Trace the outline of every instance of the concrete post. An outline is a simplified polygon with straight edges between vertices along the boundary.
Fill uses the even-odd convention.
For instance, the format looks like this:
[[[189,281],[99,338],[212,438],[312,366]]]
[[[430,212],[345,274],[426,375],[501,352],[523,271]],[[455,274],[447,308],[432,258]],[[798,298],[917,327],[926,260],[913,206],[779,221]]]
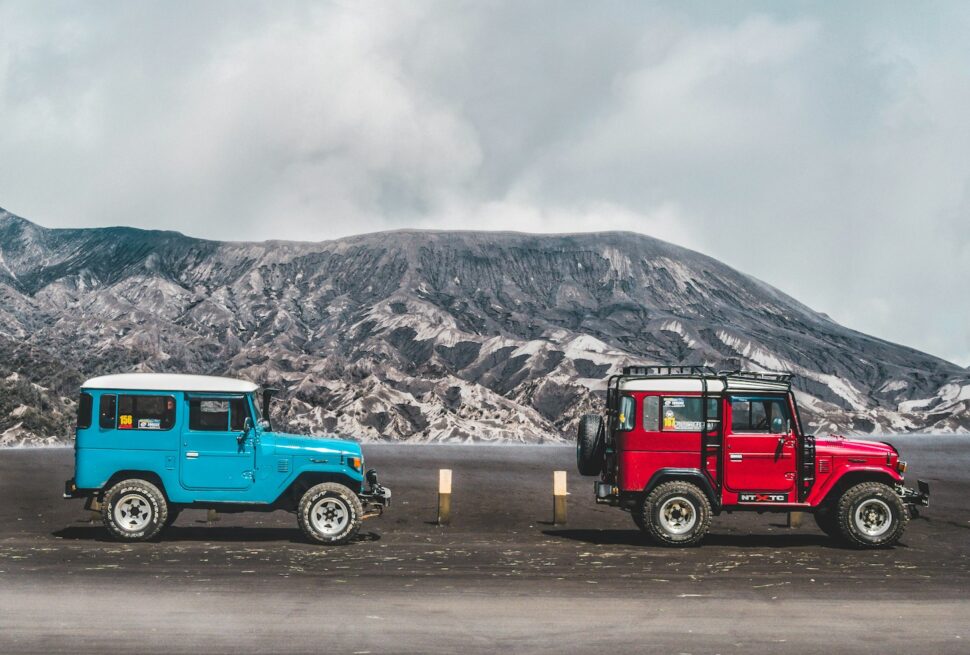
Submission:
[[[788,528],[801,528],[803,514],[802,512],[789,512],[788,515]]]
[[[449,469],[440,469],[439,474],[438,507],[438,525],[449,525],[451,520],[451,503],[452,481],[452,471]]]
[[[567,521],[567,475],[566,471],[554,471],[553,488],[554,503],[553,512],[553,525],[565,525]]]

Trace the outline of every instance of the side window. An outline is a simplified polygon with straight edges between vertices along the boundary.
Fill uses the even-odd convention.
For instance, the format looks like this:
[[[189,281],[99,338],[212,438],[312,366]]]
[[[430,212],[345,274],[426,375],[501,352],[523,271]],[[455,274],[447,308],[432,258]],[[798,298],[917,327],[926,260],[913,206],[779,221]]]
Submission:
[[[77,416],[76,427],[79,429],[85,429],[90,427],[92,423],[93,403],[93,399],[91,395],[82,391],[79,398],[77,410]]]
[[[245,426],[245,419],[250,418],[248,404],[245,398],[235,398],[230,401],[230,417],[231,423],[230,427],[231,431],[243,431]]]
[[[229,428],[229,401],[222,399],[196,399],[189,400],[189,429],[197,431],[217,431],[226,432]]]
[[[240,432],[244,430],[245,420],[249,415],[248,405],[245,398],[219,399],[194,398],[189,400],[189,429],[195,431]]]
[[[702,399],[698,397],[664,397],[663,402],[662,430],[680,432],[700,432],[704,418],[703,413]],[[717,398],[707,398],[707,430],[715,430],[719,419],[719,402]]]
[[[734,398],[731,403],[732,415],[732,431],[738,433],[754,433],[752,434],[779,432],[788,424],[789,418],[785,403],[781,399],[761,398]]]
[[[634,414],[635,410],[635,399],[630,396],[623,396],[620,400],[620,405],[617,429],[623,431],[628,431],[633,429],[635,418]]]
[[[120,395],[118,402],[118,429],[127,430],[170,430],[175,424],[175,400],[170,396]]]
[[[660,396],[648,396],[643,399],[643,429],[646,431],[658,431],[660,428]]]
[[[103,429],[114,429],[116,424],[116,418],[117,396],[112,394],[110,395],[103,395],[100,397],[99,418],[99,426]]]

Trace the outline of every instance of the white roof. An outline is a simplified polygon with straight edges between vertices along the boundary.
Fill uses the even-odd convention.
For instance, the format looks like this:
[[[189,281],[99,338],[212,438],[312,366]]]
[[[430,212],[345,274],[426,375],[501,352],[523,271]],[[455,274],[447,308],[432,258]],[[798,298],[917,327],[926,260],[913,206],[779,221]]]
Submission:
[[[702,381],[698,378],[680,378],[676,377],[639,379],[635,378],[620,380],[619,389],[629,391],[659,391],[702,392]],[[727,376],[728,391],[758,392],[786,392],[789,388],[788,384],[784,382],[733,377]],[[721,394],[724,390],[724,381],[719,378],[707,378],[707,392],[713,394]]]
[[[176,391],[232,393],[247,393],[255,391],[258,386],[252,382],[230,378],[194,375],[143,373],[132,373],[103,376],[90,379],[83,383],[82,389],[138,390],[151,391]]]

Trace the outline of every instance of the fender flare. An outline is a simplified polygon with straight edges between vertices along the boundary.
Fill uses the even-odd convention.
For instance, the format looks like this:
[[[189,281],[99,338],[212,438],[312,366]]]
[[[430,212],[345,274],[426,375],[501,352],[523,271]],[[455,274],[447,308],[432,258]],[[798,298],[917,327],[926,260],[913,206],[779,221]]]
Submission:
[[[709,480],[701,470],[696,468],[671,468],[658,469],[651,477],[644,488],[644,495],[648,494],[655,488],[661,484],[673,480],[682,480],[695,484],[705,493],[714,511],[719,512],[721,504],[720,499],[715,492]]]

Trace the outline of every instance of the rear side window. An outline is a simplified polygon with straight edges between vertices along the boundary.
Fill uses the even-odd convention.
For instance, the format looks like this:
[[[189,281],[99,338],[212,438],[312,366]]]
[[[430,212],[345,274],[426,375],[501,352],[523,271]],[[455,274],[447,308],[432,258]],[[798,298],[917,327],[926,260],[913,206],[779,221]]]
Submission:
[[[121,395],[118,402],[118,429],[127,430],[170,430],[175,424],[175,401],[171,396]]]
[[[702,411],[702,399],[698,397],[664,397],[662,403],[662,423],[661,427],[663,431],[686,432],[700,432],[703,420]],[[719,403],[717,398],[707,398],[707,430],[715,430],[719,419]]]
[[[635,418],[635,398],[628,396],[623,396],[620,400],[617,429],[623,431],[633,430]]]
[[[90,427],[92,423],[93,403],[93,397],[89,394],[83,392],[80,394],[77,411],[77,422],[76,427],[79,429],[86,429]]]
[[[217,431],[221,432],[234,431],[240,431],[244,429],[245,419],[250,416],[245,398],[221,399],[205,399],[197,398],[189,400],[189,429],[196,431]]]
[[[115,429],[117,399],[117,395],[110,395],[102,395],[100,399],[99,418],[99,424],[102,429]]]
[[[643,406],[643,429],[646,431],[658,431],[660,428],[660,396],[647,396],[642,400]]]

